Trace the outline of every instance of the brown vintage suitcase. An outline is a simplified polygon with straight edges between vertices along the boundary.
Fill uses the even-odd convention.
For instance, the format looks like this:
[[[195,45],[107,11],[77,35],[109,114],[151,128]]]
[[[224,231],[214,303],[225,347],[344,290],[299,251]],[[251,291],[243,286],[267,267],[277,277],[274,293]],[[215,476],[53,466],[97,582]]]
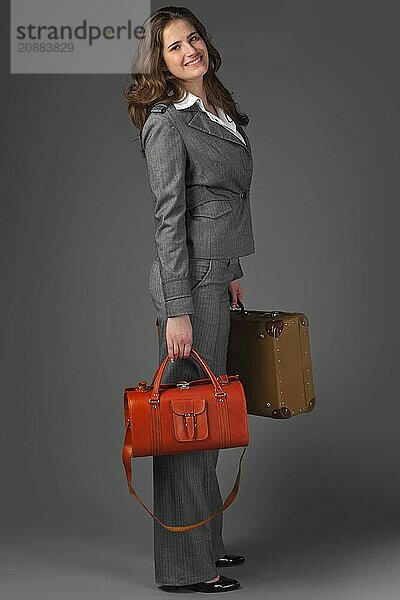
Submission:
[[[238,374],[244,387],[249,414],[278,418],[286,418],[311,411],[315,404],[315,396],[311,360],[308,318],[302,313],[278,311],[245,310],[242,302],[238,301],[241,310],[231,309],[231,324],[228,349],[227,366],[227,374]]]

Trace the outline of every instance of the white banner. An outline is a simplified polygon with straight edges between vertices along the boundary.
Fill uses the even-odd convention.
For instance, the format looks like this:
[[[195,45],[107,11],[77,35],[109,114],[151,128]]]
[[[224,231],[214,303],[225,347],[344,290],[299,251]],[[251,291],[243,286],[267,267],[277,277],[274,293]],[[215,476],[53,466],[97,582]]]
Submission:
[[[150,14],[151,9],[150,0],[11,0],[10,57],[10,73],[46,74],[55,73],[67,74],[71,73],[92,74],[100,73],[109,74],[125,74],[130,72],[133,56],[139,40],[144,34],[143,24]]]

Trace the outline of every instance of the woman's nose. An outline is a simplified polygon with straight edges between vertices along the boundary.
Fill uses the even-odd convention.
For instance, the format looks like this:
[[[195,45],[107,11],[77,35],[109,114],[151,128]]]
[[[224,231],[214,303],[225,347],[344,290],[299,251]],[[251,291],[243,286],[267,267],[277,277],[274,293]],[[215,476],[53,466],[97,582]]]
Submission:
[[[197,52],[197,49],[188,42],[184,44],[183,49],[185,56],[189,59],[195,56]]]

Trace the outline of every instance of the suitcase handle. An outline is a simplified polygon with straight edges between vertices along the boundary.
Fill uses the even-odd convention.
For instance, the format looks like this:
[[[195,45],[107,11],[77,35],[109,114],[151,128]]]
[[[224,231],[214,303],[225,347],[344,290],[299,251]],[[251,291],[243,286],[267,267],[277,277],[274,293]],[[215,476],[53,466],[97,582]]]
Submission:
[[[267,311],[260,313],[259,317],[274,317],[279,315],[286,314],[282,311]],[[243,303],[238,299],[237,302],[239,304],[241,311],[240,309],[240,314],[241,316],[245,314],[246,314],[247,311],[245,311]],[[235,312],[239,312],[237,311],[232,311]]]

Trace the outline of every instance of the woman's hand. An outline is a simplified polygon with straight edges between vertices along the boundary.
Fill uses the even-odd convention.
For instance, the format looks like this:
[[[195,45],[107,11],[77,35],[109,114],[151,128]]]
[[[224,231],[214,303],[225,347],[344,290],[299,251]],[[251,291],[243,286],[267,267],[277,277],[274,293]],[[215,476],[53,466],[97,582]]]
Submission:
[[[244,296],[243,291],[241,287],[240,283],[241,282],[237,279],[230,282],[229,285],[230,304],[232,308],[238,308],[238,305],[239,306],[237,301],[240,300],[243,304],[243,298]]]
[[[172,317],[168,317],[166,327],[166,339],[169,359],[173,362],[176,358],[185,358],[189,357],[191,351],[193,339],[192,330],[192,325],[189,314],[181,315]]]

